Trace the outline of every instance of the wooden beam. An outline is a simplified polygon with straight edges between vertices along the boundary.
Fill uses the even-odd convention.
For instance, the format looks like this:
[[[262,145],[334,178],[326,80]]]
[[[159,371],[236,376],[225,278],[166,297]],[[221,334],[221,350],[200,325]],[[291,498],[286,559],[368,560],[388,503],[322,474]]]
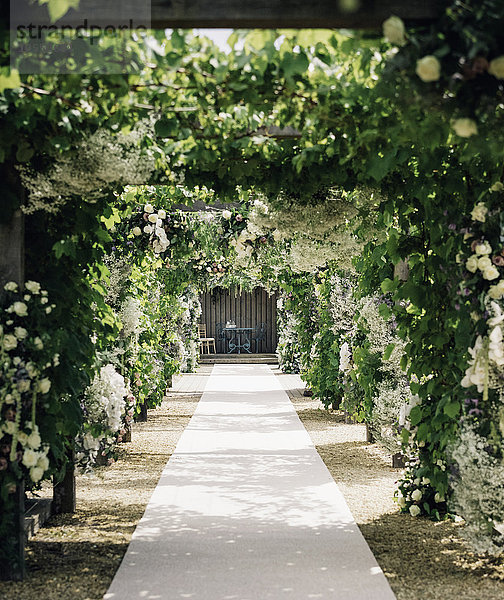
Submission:
[[[202,27],[209,28],[315,28],[374,29],[381,30],[382,23],[392,15],[400,16],[407,24],[432,22],[440,16],[442,3],[431,0],[412,0],[408,2],[401,0],[361,0],[360,7],[354,12],[347,12],[340,9],[343,3],[338,0],[293,0],[289,1],[283,0],[152,0],[152,27],[158,29],[179,27],[184,28]]]
[[[435,0],[412,0],[408,2],[401,0],[355,0],[356,10],[343,10],[350,2],[342,0],[150,0],[151,10],[149,14],[149,3],[142,0],[115,0],[108,4],[100,0],[81,0],[78,11],[72,9],[56,23],[82,25],[85,18],[88,25],[102,26],[133,23],[133,27],[140,26],[157,29],[174,28],[297,28],[374,29],[381,31],[382,22],[392,15],[399,16],[408,24],[433,22],[441,15],[443,3]],[[30,22],[50,25],[47,8],[24,0],[18,0],[10,6],[15,10],[11,14],[11,27]]]

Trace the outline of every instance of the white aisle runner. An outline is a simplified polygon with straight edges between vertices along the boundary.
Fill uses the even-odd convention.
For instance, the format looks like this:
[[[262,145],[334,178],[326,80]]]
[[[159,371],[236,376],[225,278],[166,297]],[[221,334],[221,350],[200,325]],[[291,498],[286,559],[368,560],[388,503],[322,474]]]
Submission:
[[[121,565],[106,595],[105,600],[283,600],[334,599],[355,600],[391,600],[395,598],[382,572],[354,521],[342,495],[318,454],[279,381],[267,365],[215,365],[202,398],[165,469],[134,535]]]

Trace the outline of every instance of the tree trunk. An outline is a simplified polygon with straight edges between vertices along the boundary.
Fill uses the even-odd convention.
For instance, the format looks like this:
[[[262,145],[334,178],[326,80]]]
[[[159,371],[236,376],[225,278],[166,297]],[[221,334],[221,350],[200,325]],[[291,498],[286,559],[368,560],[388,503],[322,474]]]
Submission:
[[[20,481],[13,492],[9,497],[9,501],[13,501],[14,507],[9,507],[9,511],[13,515],[14,523],[11,531],[7,532],[5,538],[0,537],[0,545],[6,557],[0,561],[0,580],[9,581],[23,581],[25,574],[25,560],[24,556],[25,548],[25,531],[24,526],[25,504],[25,498],[24,481]]]
[[[68,451],[68,461],[66,465],[65,475],[61,481],[54,480],[53,485],[53,514],[70,513],[74,513],[76,509],[76,485],[74,451],[72,449]]]

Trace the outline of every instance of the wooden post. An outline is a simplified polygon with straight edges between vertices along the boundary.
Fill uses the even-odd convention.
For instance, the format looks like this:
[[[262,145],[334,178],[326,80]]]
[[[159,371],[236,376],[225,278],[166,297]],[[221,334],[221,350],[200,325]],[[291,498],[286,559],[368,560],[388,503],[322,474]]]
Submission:
[[[21,287],[23,286],[25,274],[24,241],[24,215],[20,210],[16,210],[10,223],[0,223],[0,286],[2,287],[8,281],[15,281]]]
[[[73,447],[71,445],[67,455],[68,459],[63,479],[59,481],[54,477],[53,484],[53,499],[52,510],[53,514],[70,513],[74,513],[76,509],[76,488],[75,465],[75,460]]]
[[[25,536],[24,521],[25,505],[25,497],[24,482],[20,481],[13,493],[9,495],[9,505],[13,499],[13,517],[12,530],[5,534],[5,538],[0,539],[0,544],[12,559],[0,561],[0,579],[18,581],[23,579],[25,574],[24,556]],[[0,290],[7,281],[15,281],[21,288],[24,284],[25,270],[24,249],[24,214],[17,209],[9,223],[0,223]]]
[[[135,421],[138,422],[146,422],[148,417],[147,412],[147,403],[144,401],[140,406],[140,411],[135,417]]]
[[[0,580],[17,581],[23,580],[25,575],[25,530],[24,526],[25,508],[25,498],[24,481],[20,481],[9,497],[9,503],[13,501],[12,513],[14,521],[13,525],[13,529],[6,534],[5,538],[0,537],[0,546],[7,557],[0,561]]]

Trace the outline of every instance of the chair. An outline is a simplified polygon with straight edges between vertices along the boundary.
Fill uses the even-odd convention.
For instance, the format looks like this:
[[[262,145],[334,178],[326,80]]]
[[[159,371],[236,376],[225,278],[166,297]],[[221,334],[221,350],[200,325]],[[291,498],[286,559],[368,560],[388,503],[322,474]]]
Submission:
[[[251,336],[253,341],[254,339],[255,343],[255,352],[257,355],[258,351],[258,347],[259,343],[266,339],[266,323],[259,323],[261,324],[257,325],[252,336]]]
[[[206,324],[198,324],[198,330],[200,350],[200,354],[212,354],[210,353],[216,354],[215,338],[211,337],[207,337],[206,328]],[[211,348],[213,348],[213,352],[211,352]]]

